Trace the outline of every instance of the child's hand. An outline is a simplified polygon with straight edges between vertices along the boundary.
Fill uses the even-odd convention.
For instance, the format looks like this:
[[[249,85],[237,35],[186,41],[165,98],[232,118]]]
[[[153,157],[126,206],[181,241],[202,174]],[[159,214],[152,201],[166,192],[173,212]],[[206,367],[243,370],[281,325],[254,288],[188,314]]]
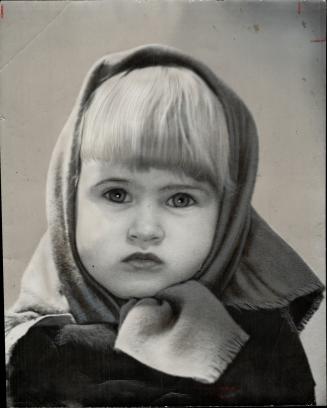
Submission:
[[[54,340],[55,344],[61,347],[69,345],[74,345],[87,348],[90,347],[96,351],[105,351],[113,347],[116,335],[116,333],[113,326],[109,324],[89,324],[85,325],[73,324],[67,324],[60,329]]]
[[[176,379],[162,374],[145,366],[124,353],[116,352],[113,347],[116,334],[113,327],[108,324],[97,324],[85,325],[69,324],[63,327],[45,326],[32,328],[19,344],[14,353],[11,369],[10,384],[11,391],[14,395],[14,402],[24,402],[24,406],[43,405],[47,402],[57,404],[72,402],[84,405],[109,405],[150,404],[175,388]]]
[[[54,343],[58,349],[61,360],[65,361],[67,366],[74,367],[75,371],[82,373],[90,378],[95,383],[105,382],[108,380],[137,380],[153,382],[159,376],[158,372],[147,367],[128,355],[122,352],[114,350],[114,346],[116,335],[114,327],[108,324],[91,324],[85,325],[69,324],[59,329],[54,339]]]
[[[13,364],[11,368],[10,387],[14,403],[22,403],[26,406],[38,406],[50,403],[56,405],[62,404],[87,406],[92,405],[102,406],[115,405],[150,405],[154,402],[184,401],[186,396],[173,392],[176,387],[176,379],[165,375],[149,368],[123,353],[117,352],[112,348],[115,338],[115,331],[111,325],[103,324],[81,325],[69,324],[63,327],[45,326],[32,328],[19,344],[15,351]]]

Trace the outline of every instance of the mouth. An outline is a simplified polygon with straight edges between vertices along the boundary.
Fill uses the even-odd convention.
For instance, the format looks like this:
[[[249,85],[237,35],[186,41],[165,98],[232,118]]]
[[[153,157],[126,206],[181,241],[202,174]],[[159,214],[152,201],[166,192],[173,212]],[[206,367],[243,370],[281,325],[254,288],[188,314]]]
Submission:
[[[159,266],[163,264],[163,262],[160,258],[155,255],[151,253],[145,253],[137,252],[139,253],[134,253],[123,259],[122,262],[127,264],[131,266],[136,269],[151,269]]]

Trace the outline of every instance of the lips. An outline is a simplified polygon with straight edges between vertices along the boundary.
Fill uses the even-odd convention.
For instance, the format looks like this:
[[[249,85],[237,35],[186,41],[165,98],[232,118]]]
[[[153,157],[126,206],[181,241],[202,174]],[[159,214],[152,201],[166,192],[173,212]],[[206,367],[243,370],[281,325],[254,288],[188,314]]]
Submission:
[[[137,252],[139,253],[134,253],[123,259],[122,262],[130,265],[136,269],[144,269],[153,268],[157,266],[159,266],[163,264],[163,262],[160,258],[155,255],[151,253],[145,253]]]

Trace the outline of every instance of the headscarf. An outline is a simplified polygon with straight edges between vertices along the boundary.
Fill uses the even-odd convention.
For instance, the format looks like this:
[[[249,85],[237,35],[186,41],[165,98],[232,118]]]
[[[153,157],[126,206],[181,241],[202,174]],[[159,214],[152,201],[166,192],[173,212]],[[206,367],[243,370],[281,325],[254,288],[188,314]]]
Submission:
[[[123,52],[105,56],[95,63],[87,75],[72,112],[59,138],[50,163],[47,184],[47,212],[48,228],[24,274],[19,298],[6,317],[6,341],[8,357],[15,342],[35,324],[51,324],[108,322],[119,324],[115,347],[145,364],[166,373],[210,383],[215,382],[241,349],[249,337],[229,315],[225,306],[250,309],[288,308],[295,324],[299,330],[317,308],[322,298],[323,286],[303,261],[261,218],[251,206],[258,161],[258,144],[256,127],[249,111],[237,95],[229,88],[203,63],[170,47],[159,45],[147,45]],[[80,158],[82,119],[93,92],[107,79],[122,72],[155,65],[184,67],[191,70],[201,77],[218,98],[223,107],[229,135],[231,177],[236,186],[232,195],[226,191],[221,199],[217,226],[212,247],[200,274],[190,280],[165,289],[152,297],[141,299],[131,299],[126,303],[116,298],[87,272],[79,259],[75,239],[76,213],[76,197],[81,163]]]

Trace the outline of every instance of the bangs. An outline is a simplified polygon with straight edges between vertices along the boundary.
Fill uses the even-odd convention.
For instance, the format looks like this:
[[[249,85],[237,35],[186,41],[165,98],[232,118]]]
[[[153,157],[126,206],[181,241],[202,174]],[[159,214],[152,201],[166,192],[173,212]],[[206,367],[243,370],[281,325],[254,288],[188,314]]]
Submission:
[[[133,70],[112,77],[103,83],[95,92],[84,117],[81,152],[81,160],[100,160],[123,163],[134,169],[146,170],[152,167],[181,172],[198,180],[209,182],[219,189],[230,184],[228,167],[229,147],[227,127],[223,109],[218,99],[201,78],[190,70],[184,68],[157,66]]]

